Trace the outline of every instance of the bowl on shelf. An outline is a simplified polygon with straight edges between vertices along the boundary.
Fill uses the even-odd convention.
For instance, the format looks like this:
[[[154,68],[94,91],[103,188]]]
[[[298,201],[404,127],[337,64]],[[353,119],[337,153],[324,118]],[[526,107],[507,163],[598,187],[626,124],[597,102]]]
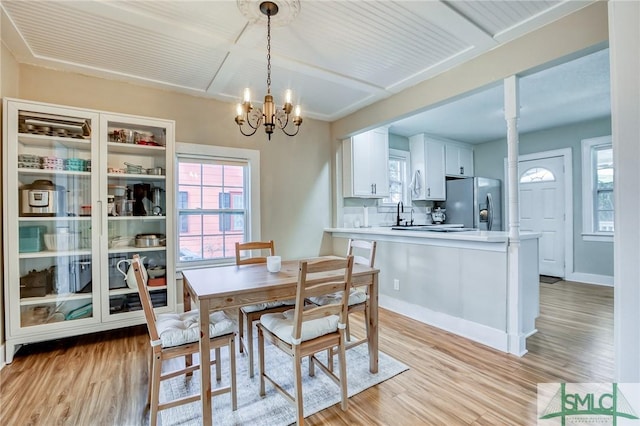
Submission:
[[[44,240],[45,246],[47,250],[62,251],[76,250],[78,248],[80,240],[79,233],[58,233],[54,234],[44,234]]]
[[[125,196],[127,188],[126,186],[116,185],[109,184],[108,186],[109,194],[111,194],[117,197]]]
[[[165,276],[166,272],[166,270],[164,266],[153,266],[155,267],[147,268],[147,272],[150,278],[157,278]]]

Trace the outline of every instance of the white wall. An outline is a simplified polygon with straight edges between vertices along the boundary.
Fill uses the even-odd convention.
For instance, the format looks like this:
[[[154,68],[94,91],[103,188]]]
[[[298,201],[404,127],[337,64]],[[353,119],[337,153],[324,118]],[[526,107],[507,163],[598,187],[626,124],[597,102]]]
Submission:
[[[616,229],[614,243],[614,339],[616,361],[615,366],[615,381],[620,382],[640,382],[640,266],[640,194],[638,188],[640,181],[640,71],[640,2],[616,1],[609,1],[609,16],[611,63],[612,109],[612,129],[615,172],[615,217]]]

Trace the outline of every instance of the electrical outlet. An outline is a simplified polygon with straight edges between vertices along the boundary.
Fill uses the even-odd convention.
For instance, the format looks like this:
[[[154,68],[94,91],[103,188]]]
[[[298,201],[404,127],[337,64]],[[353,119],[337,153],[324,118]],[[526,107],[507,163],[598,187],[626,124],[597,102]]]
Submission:
[[[394,279],[393,284],[394,291],[395,290],[399,290],[399,279]]]

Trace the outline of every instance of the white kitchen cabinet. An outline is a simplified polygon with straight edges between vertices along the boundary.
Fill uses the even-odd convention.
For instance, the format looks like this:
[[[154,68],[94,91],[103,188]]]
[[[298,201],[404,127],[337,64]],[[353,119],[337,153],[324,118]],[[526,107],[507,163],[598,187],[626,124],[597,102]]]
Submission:
[[[446,162],[445,173],[448,176],[463,177],[471,177],[474,175],[473,158],[473,147],[467,144],[452,142],[445,142],[445,152]]]
[[[127,284],[116,265],[126,272],[129,260],[135,252],[145,257],[146,267],[165,266],[165,275],[148,283],[157,312],[174,310],[176,303],[174,253],[166,247],[174,247],[173,186],[174,122],[12,99],[4,99],[3,118],[4,279],[6,360],[11,363],[16,348],[24,344],[145,323],[135,283]],[[157,240],[158,246],[136,247],[138,234],[164,235],[166,239]],[[161,174],[145,174],[150,169]],[[127,203],[127,193],[135,199]],[[128,167],[125,162],[138,167]],[[147,209],[137,209],[138,204]]]
[[[343,141],[343,197],[378,198],[383,198],[389,196],[389,161],[388,128],[380,128],[365,132]]]
[[[445,144],[441,141],[422,134],[418,134],[410,137],[411,167],[412,185],[411,192],[412,200],[432,200],[436,201],[445,200],[446,196],[445,175]]]

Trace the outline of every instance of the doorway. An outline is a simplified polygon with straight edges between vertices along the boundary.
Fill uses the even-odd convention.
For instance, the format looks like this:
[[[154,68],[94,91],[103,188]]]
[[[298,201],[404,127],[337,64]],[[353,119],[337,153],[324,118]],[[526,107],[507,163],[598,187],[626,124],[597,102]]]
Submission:
[[[573,227],[571,149],[562,149],[519,156],[518,178],[519,182],[520,214],[520,231],[540,232],[541,236],[539,242],[539,274],[563,278],[573,270]]]

